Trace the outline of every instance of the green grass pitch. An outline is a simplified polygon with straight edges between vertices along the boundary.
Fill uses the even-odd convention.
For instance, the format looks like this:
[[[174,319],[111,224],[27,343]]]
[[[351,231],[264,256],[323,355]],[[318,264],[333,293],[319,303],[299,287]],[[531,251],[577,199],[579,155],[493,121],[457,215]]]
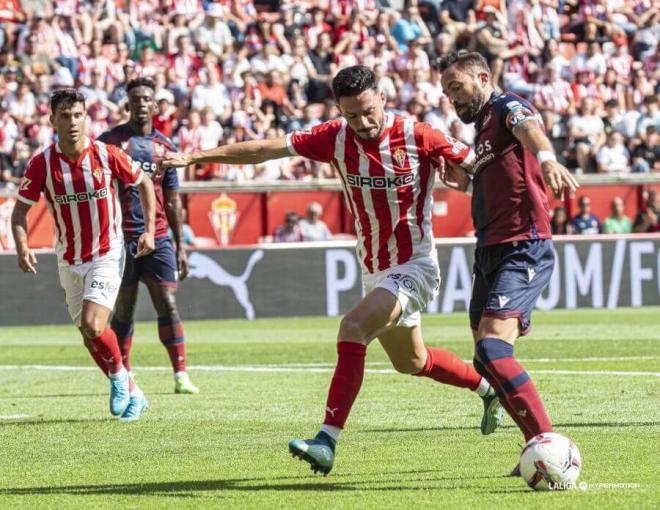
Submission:
[[[532,333],[518,344],[517,354],[534,379],[558,431],[574,439],[583,457],[582,480],[588,488],[564,493],[533,493],[521,480],[505,476],[517,462],[522,438],[508,417],[503,429],[488,437],[480,436],[481,401],[472,393],[392,372],[382,349],[375,343],[369,348],[365,381],[338,447],[335,468],[328,478],[312,475],[307,465],[291,458],[286,448],[290,438],[314,435],[321,420],[335,355],[335,332],[340,319],[317,318],[185,323],[190,377],[202,390],[198,396],[175,395],[167,355],[157,341],[156,323],[139,323],[134,340],[133,368],[152,406],[138,423],[121,424],[107,410],[108,384],[93,366],[73,326],[0,328],[0,508],[266,508],[333,508],[582,509],[659,508],[658,474],[660,470],[660,308],[613,310],[556,311],[536,314]],[[468,360],[472,347],[465,314],[425,316],[424,334],[428,345],[444,346]]]

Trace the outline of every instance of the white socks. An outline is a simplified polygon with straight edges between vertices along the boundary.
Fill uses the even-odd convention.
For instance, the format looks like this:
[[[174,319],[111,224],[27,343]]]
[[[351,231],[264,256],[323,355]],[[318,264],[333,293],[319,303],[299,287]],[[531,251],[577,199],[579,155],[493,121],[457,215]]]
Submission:
[[[486,379],[482,377],[478,387],[474,391],[481,397],[485,396],[490,388],[491,388],[491,386]]]
[[[339,436],[341,432],[341,429],[337,427],[330,425],[323,424],[320,428],[320,431],[325,433],[329,436],[336,442],[338,441]]]

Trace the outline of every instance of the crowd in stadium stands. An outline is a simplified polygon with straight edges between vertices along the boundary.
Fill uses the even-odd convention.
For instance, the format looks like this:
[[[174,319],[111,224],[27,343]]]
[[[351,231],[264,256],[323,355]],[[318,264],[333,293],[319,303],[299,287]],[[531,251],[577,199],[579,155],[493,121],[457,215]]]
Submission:
[[[53,140],[48,107],[49,92],[58,87],[78,87],[87,99],[90,135],[97,136],[112,125],[125,120],[125,82],[139,76],[152,77],[157,85],[158,112],[154,126],[175,140],[184,152],[310,128],[338,115],[328,82],[339,68],[359,63],[374,67],[390,111],[422,120],[467,143],[473,142],[474,128],[462,124],[441,88],[437,59],[457,48],[476,49],[488,57],[495,85],[529,98],[540,111],[562,161],[577,172],[625,173],[632,172],[660,172],[658,89],[660,24],[658,4],[652,0],[429,0],[390,3],[385,0],[303,0],[299,1],[195,0],[0,0],[0,180],[6,185],[17,185],[30,155]],[[290,158],[253,166],[208,165],[185,170],[181,177],[190,180],[254,181],[279,179],[298,180],[332,177],[331,167],[299,158]],[[581,231],[581,227],[570,224],[565,228]]]

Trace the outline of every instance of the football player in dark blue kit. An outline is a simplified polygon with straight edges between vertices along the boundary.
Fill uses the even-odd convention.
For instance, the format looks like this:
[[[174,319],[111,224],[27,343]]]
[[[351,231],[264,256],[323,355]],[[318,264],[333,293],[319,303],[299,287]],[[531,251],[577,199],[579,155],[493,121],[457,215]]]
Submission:
[[[574,192],[578,185],[566,168],[557,162],[550,142],[545,134],[541,119],[529,102],[513,94],[496,92],[491,84],[488,64],[480,53],[463,51],[447,55],[440,63],[442,89],[455,107],[458,116],[465,123],[476,123],[475,147],[476,159],[470,172],[440,161],[440,177],[449,187],[472,193],[472,213],[477,239],[473,276],[474,280],[469,313],[475,345],[474,367],[496,390],[502,404],[528,440],[540,433],[552,431],[552,425],[533,382],[514,356],[513,349],[517,338],[530,330],[532,311],[538,298],[550,279],[554,265],[549,206],[546,194],[546,183],[558,199],[565,191]],[[512,474],[519,474],[517,467]]]
[[[125,365],[130,372],[130,355],[134,325],[134,314],[137,298],[139,281],[143,281],[147,287],[154,307],[158,316],[158,330],[160,341],[167,350],[174,371],[175,393],[198,393],[198,389],[192,384],[186,370],[186,360],[183,330],[175,299],[178,279],[185,279],[188,272],[188,265],[183,243],[181,212],[181,205],[177,190],[179,186],[176,168],[170,168],[162,172],[157,172],[156,160],[167,150],[175,150],[172,141],[153,127],[152,119],[156,110],[155,85],[149,78],[139,78],[127,82],[129,121],[113,128],[102,135],[99,140],[120,147],[139,163],[144,171],[153,181],[156,197],[156,223],[155,250],[148,256],[137,259],[132,256],[135,251],[135,241],[143,230],[144,223],[135,192],[127,187],[121,189],[121,197],[126,254],[126,266],[111,325],[117,336]],[[171,227],[174,240],[169,237],[169,227]]]

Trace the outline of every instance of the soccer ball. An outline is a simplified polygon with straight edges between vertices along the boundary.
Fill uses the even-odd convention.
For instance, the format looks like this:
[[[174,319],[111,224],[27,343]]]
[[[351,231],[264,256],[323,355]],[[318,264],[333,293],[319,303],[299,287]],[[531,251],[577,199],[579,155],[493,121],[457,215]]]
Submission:
[[[557,490],[563,490],[575,488],[575,484],[579,476],[581,467],[581,459],[579,451],[575,444],[565,436],[555,433],[542,433],[532,438],[523,449],[520,460],[520,474],[531,488],[538,491]]]

